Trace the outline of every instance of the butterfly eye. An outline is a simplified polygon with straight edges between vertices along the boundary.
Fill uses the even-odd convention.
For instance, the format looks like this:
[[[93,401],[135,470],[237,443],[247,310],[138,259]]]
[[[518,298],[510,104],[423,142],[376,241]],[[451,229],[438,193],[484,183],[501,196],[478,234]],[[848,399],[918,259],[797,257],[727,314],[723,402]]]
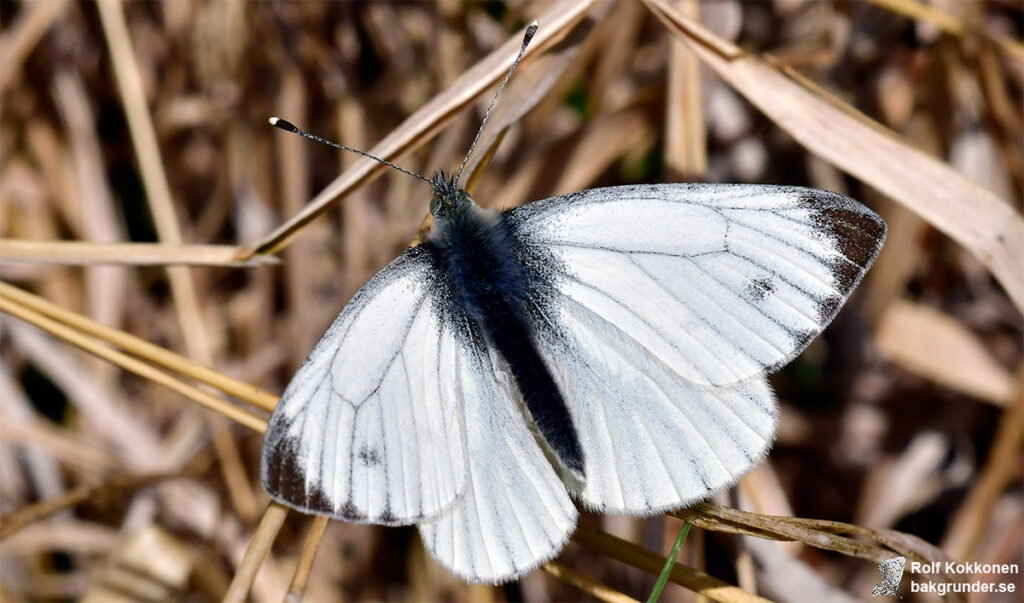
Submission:
[[[434,195],[430,204],[430,213],[436,217],[441,208],[442,201],[440,195]]]

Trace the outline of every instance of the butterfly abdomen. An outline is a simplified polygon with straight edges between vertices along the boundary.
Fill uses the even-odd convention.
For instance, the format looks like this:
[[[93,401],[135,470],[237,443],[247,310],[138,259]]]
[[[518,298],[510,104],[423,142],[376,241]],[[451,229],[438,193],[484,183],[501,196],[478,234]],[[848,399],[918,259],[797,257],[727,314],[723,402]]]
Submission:
[[[442,285],[448,289],[441,298],[448,300],[448,313],[465,315],[497,350],[508,365],[516,386],[541,434],[561,461],[579,475],[583,476],[583,459],[582,448],[565,401],[550,372],[537,350],[526,310],[530,296],[535,294],[534,276],[521,262],[514,227],[500,214],[473,205],[435,223],[430,236],[422,246],[431,256],[444,280]],[[472,340],[474,333],[466,333]]]

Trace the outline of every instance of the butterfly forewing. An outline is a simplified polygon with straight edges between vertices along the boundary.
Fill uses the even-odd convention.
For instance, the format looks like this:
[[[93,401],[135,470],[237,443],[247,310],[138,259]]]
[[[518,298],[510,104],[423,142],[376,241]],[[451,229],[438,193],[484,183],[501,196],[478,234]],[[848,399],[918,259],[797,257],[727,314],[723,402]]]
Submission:
[[[432,287],[434,280],[428,264],[412,249],[394,261],[360,289],[325,334],[285,392],[270,421],[263,450],[262,471],[264,486],[273,498],[293,508],[352,521],[391,524],[410,524],[437,515],[454,501],[464,487],[466,471],[461,408],[455,385],[458,375],[454,360],[462,343],[446,321],[441,320]]]
[[[533,203],[513,211],[512,221],[523,241],[550,251],[552,269],[558,273],[558,294],[615,331],[632,339],[681,377],[697,385],[730,385],[770,371],[790,361],[828,324],[877,255],[886,237],[884,223],[861,204],[842,196],[818,190],[768,186],[664,184],[595,189]]]

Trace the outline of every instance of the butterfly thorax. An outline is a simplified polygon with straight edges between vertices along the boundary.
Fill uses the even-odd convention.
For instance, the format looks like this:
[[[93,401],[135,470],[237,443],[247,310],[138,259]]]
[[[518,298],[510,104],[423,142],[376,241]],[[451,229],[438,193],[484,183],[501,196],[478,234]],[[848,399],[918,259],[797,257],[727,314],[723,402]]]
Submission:
[[[543,298],[537,291],[538,285],[522,262],[523,246],[507,214],[478,206],[464,191],[439,191],[435,186],[435,200],[431,207],[436,220],[421,248],[429,254],[441,278],[439,299],[446,300],[444,315],[452,318],[455,329],[475,345],[493,346],[505,361],[530,414],[542,435],[560,461],[579,476],[583,477],[583,459],[581,446],[563,397],[538,351],[529,316],[531,302]]]
[[[527,275],[515,255],[517,242],[510,226],[504,221],[500,212],[478,206],[461,190],[462,200],[438,213],[427,239],[427,246],[434,251],[442,271],[448,278],[450,293],[474,320],[483,323],[494,313],[521,315],[525,310],[524,306],[529,285]]]

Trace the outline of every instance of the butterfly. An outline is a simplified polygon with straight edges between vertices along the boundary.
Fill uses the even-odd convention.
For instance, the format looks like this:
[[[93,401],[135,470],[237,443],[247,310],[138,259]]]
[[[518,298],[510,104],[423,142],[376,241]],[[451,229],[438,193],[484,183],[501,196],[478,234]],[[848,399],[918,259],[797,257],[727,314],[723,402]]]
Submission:
[[[368,281],[345,306],[288,385],[269,422],[262,453],[262,484],[273,499],[297,510],[352,522],[418,526],[424,545],[436,559],[465,581],[497,583],[515,579],[557,555],[574,531],[579,513],[573,499],[592,511],[646,516],[688,505],[732,484],[767,455],[779,415],[766,375],[793,360],[830,321],[873,262],[884,242],[886,226],[876,214],[854,200],[831,192],[795,187],[709,184],[651,184],[586,190],[503,211],[482,208],[458,184],[464,162],[455,176],[439,171],[431,179],[433,225],[422,243],[408,249]],[[535,29],[534,22],[501,87],[509,78]],[[295,126],[278,119],[274,125],[297,132]]]

